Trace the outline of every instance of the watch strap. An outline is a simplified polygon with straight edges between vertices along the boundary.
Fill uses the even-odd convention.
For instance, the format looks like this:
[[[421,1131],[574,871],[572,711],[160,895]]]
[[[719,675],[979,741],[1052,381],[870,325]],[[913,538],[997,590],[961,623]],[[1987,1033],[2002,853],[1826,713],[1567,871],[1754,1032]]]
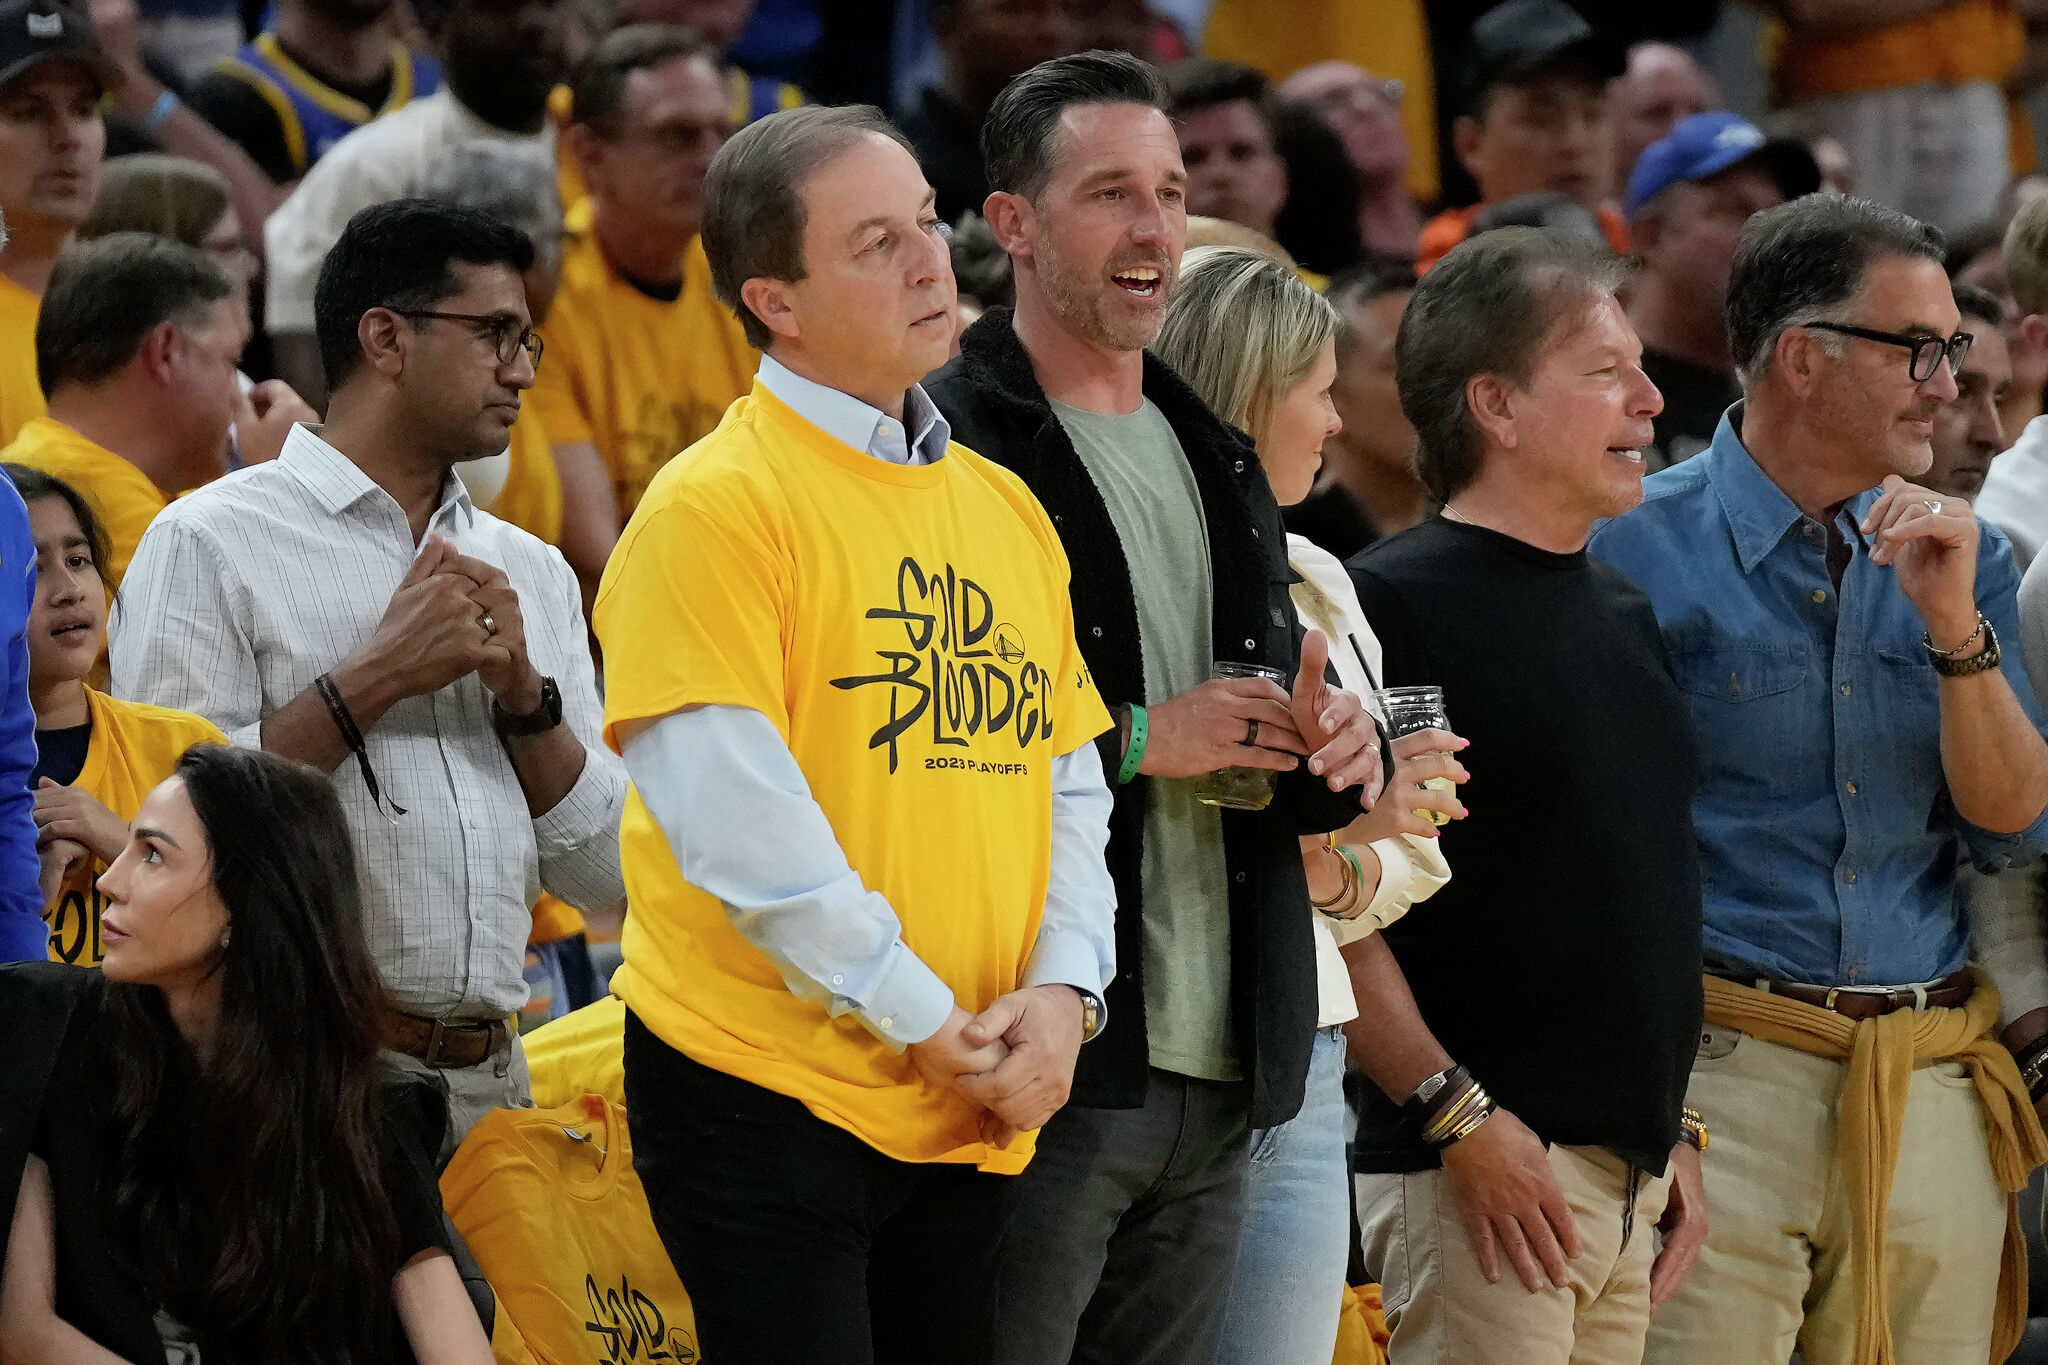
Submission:
[[[502,737],[525,737],[541,734],[553,729],[561,723],[563,716],[562,700],[557,683],[552,677],[542,677],[542,701],[534,711],[521,715],[506,712],[493,697],[491,705],[491,717],[494,730]]]

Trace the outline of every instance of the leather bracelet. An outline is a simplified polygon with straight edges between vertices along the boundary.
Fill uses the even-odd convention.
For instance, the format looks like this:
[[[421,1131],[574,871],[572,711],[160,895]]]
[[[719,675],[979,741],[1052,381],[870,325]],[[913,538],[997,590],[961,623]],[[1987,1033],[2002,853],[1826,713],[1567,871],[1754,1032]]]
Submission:
[[[2000,645],[1995,629],[1980,615],[1978,632],[1982,634],[1985,643],[1979,651],[1965,658],[1954,658],[1953,654],[1970,645],[1968,640],[1955,651],[1945,652],[1934,649],[1930,639],[1923,637],[1931,665],[1937,674],[1944,677],[1967,677],[1999,667],[2002,659]],[[1973,633],[1971,640],[1978,638],[1978,633]]]
[[[1128,784],[1137,774],[1145,751],[1148,734],[1148,721],[1145,707],[1134,703],[1128,707],[1130,732],[1124,757],[1117,775],[1118,786]]]
[[[315,684],[341,736],[357,761],[367,790],[373,803],[380,811],[388,807],[390,814],[403,816],[407,810],[382,794],[378,780],[367,754],[366,743],[358,725],[330,674],[324,673],[315,679]]]
[[[1422,1081],[1413,1095],[1401,1107],[1415,1122],[1419,1131],[1428,1129],[1465,1096],[1475,1083],[1471,1074],[1464,1066],[1454,1065]]]

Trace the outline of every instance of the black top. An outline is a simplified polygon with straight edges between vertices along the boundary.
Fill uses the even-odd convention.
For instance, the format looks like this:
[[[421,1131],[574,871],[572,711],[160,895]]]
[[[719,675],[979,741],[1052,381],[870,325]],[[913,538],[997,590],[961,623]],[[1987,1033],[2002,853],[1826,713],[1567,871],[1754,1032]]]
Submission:
[[[1129,562],[1106,505],[1040,386],[1007,307],[992,308],[961,336],[961,353],[924,384],[928,395],[949,422],[955,440],[1017,474],[1043,505],[1068,555],[1076,639],[1096,687],[1108,706],[1144,701],[1146,691],[1133,584],[1148,566]],[[1357,816],[1360,792],[1334,793],[1304,767],[1278,776],[1273,801],[1264,811],[1224,811],[1222,821],[1231,928],[1231,994],[1238,1056],[1246,1061],[1252,1127],[1269,1127],[1293,1117],[1301,1105],[1316,1019],[1315,948],[1298,837],[1341,827]],[[1291,680],[1298,669],[1301,628],[1287,591],[1292,581],[1278,509],[1249,437],[1215,417],[1183,380],[1148,351],[1141,386],[1175,432],[1201,497],[1214,591],[1212,634],[1216,659],[1276,666]],[[1073,1083],[1073,1104],[1100,1108],[1141,1107],[1149,1078],[1140,882],[1149,779],[1141,775],[1115,789],[1106,861],[1117,890],[1117,972],[1105,999],[1113,1026],[1081,1051]],[[1118,732],[1111,728],[1100,742],[1106,771],[1114,774],[1121,759]]]
[[[93,726],[88,722],[79,726],[35,730],[37,760],[30,779],[33,788],[45,777],[61,785],[71,785],[81,772],[87,758]]]
[[[1645,453],[1652,471],[1675,465],[1708,447],[1725,411],[1743,396],[1735,376],[1725,371],[1705,368],[1645,346],[1640,366],[1663,395],[1664,409],[1653,419],[1656,451]]]
[[[297,179],[302,172],[291,157],[283,125],[273,104],[246,80],[217,68],[204,74],[193,87],[186,100],[195,111],[244,150],[271,179],[280,184]],[[372,110],[381,110],[391,94],[395,71],[389,63],[375,81],[359,86],[335,81],[307,62],[303,55],[287,49],[287,55],[331,90]]]
[[[1342,485],[1334,482],[1312,491],[1301,502],[1281,509],[1286,531],[1302,537],[1341,560],[1347,560],[1380,538],[1379,531],[1355,499]]]
[[[108,982],[100,971],[55,964],[22,964],[0,969],[0,1054],[42,1076],[36,1054],[49,1069],[35,1096],[1,1092],[32,1106],[19,1127],[28,1132],[25,1148],[49,1164],[58,1227],[57,1313],[97,1344],[138,1365],[161,1365],[166,1356],[153,1322],[159,1303],[115,1259],[101,1220],[108,1155],[114,1143],[107,1127],[107,1077],[98,1059],[94,1027]],[[433,1121],[446,1122],[445,1108],[433,1113],[431,1089],[394,1073],[380,1089],[385,1187],[392,1200],[399,1230],[399,1267],[421,1251],[448,1245],[432,1159]],[[0,1177],[7,1181],[7,1197],[0,1208],[9,1211],[20,1180],[19,1147],[0,1142]],[[390,1360],[404,1365],[414,1361],[394,1314]],[[67,1007],[70,1019],[60,1038],[46,1024]],[[6,1229],[0,1226],[0,1253],[4,1253]],[[214,1358],[202,1340],[202,1359]]]
[[[1451,726],[1470,741],[1464,797],[1472,813],[1442,832],[1452,881],[1381,933],[1407,977],[1422,1017],[1448,1052],[1546,1142],[1603,1146],[1653,1173],[1662,1173],[1674,1141],[1702,1017],[1700,884],[1690,810],[1700,770],[1691,727],[1648,598],[1618,572],[1582,553],[1552,554],[1491,531],[1436,517],[1372,547],[1348,565],[1366,615],[1384,648],[1384,686],[1441,684]],[[1359,1170],[1404,1173],[1438,1164],[1397,1105],[1369,1086],[1356,1144]]]
[[[963,211],[970,209],[979,214],[990,191],[979,141],[980,122],[963,111],[938,86],[926,87],[914,109],[906,110],[896,123],[913,147],[925,175],[935,194],[935,210],[948,223],[956,221]]]

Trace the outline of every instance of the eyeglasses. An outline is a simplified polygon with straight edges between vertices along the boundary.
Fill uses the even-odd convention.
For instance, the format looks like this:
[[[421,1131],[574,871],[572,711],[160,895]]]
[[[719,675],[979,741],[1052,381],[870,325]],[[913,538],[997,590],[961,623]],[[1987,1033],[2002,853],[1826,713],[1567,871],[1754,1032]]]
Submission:
[[[1914,383],[1924,383],[1934,376],[1943,358],[1947,360],[1952,374],[1958,372],[1974,341],[1973,334],[1961,331],[1946,339],[1934,335],[1893,333],[1828,322],[1804,323],[1808,329],[1826,331],[1910,350],[1909,375]]]
[[[408,319],[423,320],[440,320],[470,324],[481,339],[489,339],[493,344],[498,364],[512,364],[516,354],[523,349],[532,365],[537,369],[544,347],[543,339],[529,326],[520,323],[516,317],[504,314],[475,315],[387,306],[387,310]]]

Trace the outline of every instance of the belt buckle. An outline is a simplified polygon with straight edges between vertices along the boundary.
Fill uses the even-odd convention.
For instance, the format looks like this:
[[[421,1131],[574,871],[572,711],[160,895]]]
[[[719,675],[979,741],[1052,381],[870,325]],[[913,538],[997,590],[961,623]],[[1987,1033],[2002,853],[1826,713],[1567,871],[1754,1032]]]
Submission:
[[[422,1061],[431,1068],[440,1065],[440,1051],[445,1038],[445,1020],[436,1017],[432,1022],[428,1043],[423,1053]]]
[[[1900,1003],[1897,999],[1898,991],[1890,987],[1852,986],[1836,986],[1829,988],[1823,1007],[1832,1012],[1837,1012],[1838,998],[1843,995],[1880,998],[1895,1008]]]

